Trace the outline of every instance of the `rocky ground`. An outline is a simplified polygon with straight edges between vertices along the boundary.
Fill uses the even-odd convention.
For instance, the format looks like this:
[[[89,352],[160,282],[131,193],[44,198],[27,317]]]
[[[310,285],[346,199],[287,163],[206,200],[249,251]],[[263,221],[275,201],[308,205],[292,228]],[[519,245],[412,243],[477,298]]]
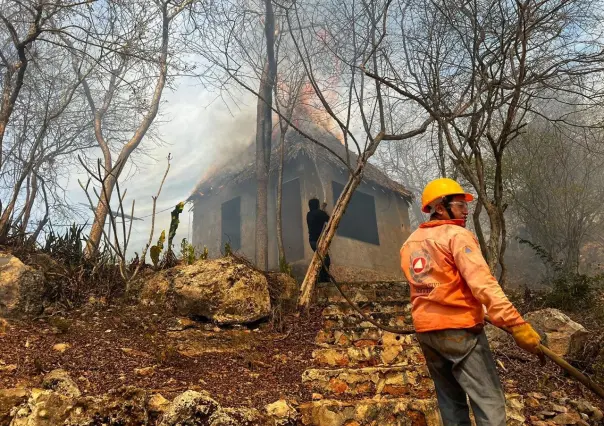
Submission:
[[[37,290],[45,278],[38,270],[22,264],[12,256],[0,264],[0,308],[12,307],[15,314],[0,320],[0,426],[92,425],[103,424],[172,426],[186,424],[215,426],[248,425],[367,426],[438,425],[434,390],[414,336],[400,336],[378,330],[351,309],[332,286],[319,286],[316,306],[307,314],[284,314],[280,307],[295,304],[296,285],[290,278],[272,274],[266,276],[232,257],[177,268],[144,277],[140,303],[107,304],[106,300],[92,297],[82,307],[66,310],[40,300]],[[550,362],[541,367],[536,359],[519,350],[505,333],[490,328],[489,333],[508,402],[508,425],[603,425],[603,401]],[[406,284],[383,282],[348,283],[344,288],[362,310],[383,324],[399,327],[411,327]],[[570,353],[574,346],[587,347],[586,341],[602,341],[599,321],[590,322],[587,330],[559,311],[543,310],[525,316],[543,331],[552,350]],[[594,353],[604,359],[604,352],[599,345]],[[252,298],[249,282],[255,282]]]
[[[271,323],[261,323],[246,327],[218,327],[209,323],[197,322],[155,309],[138,306],[107,306],[97,302],[70,312],[56,312],[31,320],[12,320],[0,329],[0,388],[43,388],[49,372],[61,368],[72,378],[83,397],[94,397],[114,393],[125,386],[144,389],[151,395],[160,394],[169,400],[188,390],[206,392],[223,407],[253,407],[260,410],[266,405],[282,398],[297,403],[316,399],[312,388],[302,385],[303,371],[313,368],[313,353],[324,315],[316,308],[307,316],[289,316],[281,326],[285,332],[277,333]],[[542,368],[536,360],[515,348],[513,344],[502,342],[496,349],[497,362],[507,395],[520,395],[527,424],[542,425],[585,424],[589,425],[602,424],[603,402],[551,363]],[[351,399],[341,394],[341,400]]]
[[[309,316],[289,316],[282,325],[284,333],[276,333],[270,323],[257,324],[250,327],[218,327],[209,323],[196,322],[157,310],[147,309],[140,306],[118,306],[108,307],[96,304],[69,312],[56,312],[51,316],[46,315],[34,320],[11,320],[0,335],[0,388],[23,387],[40,387],[45,373],[58,368],[64,369],[76,382],[84,395],[100,395],[124,385],[148,389],[170,398],[187,389],[208,391],[219,402],[227,406],[250,406],[261,407],[280,398],[300,399],[306,396],[300,378],[310,362],[314,339],[318,329],[320,316],[313,310]]]

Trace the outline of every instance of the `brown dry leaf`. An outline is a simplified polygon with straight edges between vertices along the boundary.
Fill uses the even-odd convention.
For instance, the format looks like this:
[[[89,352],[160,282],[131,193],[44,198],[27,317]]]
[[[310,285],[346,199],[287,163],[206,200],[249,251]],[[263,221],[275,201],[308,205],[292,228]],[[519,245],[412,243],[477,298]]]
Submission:
[[[0,365],[0,372],[11,372],[17,369],[17,366],[14,364],[9,364],[7,365]]]
[[[58,343],[60,344],[56,344],[53,346],[53,350],[59,352],[59,353],[63,353],[72,346],[68,343]]]

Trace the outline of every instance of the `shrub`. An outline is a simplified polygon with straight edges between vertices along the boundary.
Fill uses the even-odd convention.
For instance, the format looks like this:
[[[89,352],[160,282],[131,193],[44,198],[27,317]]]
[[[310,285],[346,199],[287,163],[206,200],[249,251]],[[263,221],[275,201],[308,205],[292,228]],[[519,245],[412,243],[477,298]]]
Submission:
[[[538,292],[525,288],[524,297],[524,303],[528,305],[535,305],[535,302],[540,302],[540,308],[548,307],[570,311],[576,311],[588,309],[594,305],[594,289],[604,286],[604,275],[590,276],[568,268],[561,262],[556,260],[542,247],[527,240],[519,239],[520,243],[529,245],[552,272],[551,278],[547,278],[544,283],[552,289],[545,292]],[[538,306],[530,306],[533,308],[538,308]]]

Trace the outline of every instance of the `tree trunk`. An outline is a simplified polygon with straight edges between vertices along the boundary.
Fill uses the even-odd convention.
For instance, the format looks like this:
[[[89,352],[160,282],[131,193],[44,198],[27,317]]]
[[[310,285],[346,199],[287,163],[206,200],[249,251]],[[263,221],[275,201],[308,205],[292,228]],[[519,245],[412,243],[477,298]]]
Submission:
[[[475,232],[484,258],[488,261],[488,253],[486,241],[482,228],[480,221],[480,217],[483,207],[482,201],[479,197],[476,203],[476,206],[472,216]]]
[[[257,113],[256,159],[257,194],[256,213],[256,233],[255,244],[256,266],[262,270],[268,270],[268,190],[272,136],[272,95],[276,71],[274,44],[275,23],[272,5],[272,0],[265,0],[265,33],[267,48],[267,62],[262,74],[259,91],[262,95],[262,99],[258,98]]]
[[[114,172],[111,162],[111,153],[109,146],[102,133],[102,122],[104,114],[109,106],[115,89],[116,74],[112,75],[105,97],[105,106],[98,111],[94,104],[89,86],[81,74],[83,87],[92,111],[97,142],[104,154],[105,160],[105,171],[112,174],[107,179],[104,186],[106,195],[100,194],[90,235],[87,241],[85,252],[85,257],[93,257],[98,249],[102,236],[111,197],[115,184],[132,152],[136,150],[153,122],[158,113],[161,99],[168,75],[168,49],[170,30],[169,26],[171,21],[182,9],[169,16],[167,7],[169,2],[161,2],[162,22],[162,41],[159,59],[159,72],[149,108],[132,137],[122,149],[118,157]],[[105,195],[108,200],[106,204],[102,201]]]
[[[270,164],[266,160],[266,146],[265,141],[266,133],[265,128],[270,124],[266,122],[266,113],[267,106],[262,98],[258,98],[257,102],[256,145],[256,171],[257,191],[255,237],[255,259],[256,267],[262,270],[268,270],[268,190],[269,170]],[[266,96],[267,88],[268,70],[269,66],[266,64],[261,77],[259,92]],[[269,88],[269,96],[273,93]]]
[[[44,218],[40,222],[31,236],[30,235],[29,243],[33,245],[37,240],[41,231],[48,221],[49,217],[50,210],[48,202],[48,198],[45,186],[45,183],[42,179],[42,189],[44,197],[45,207],[45,213]]]
[[[502,288],[506,287],[507,275],[507,270],[504,257],[507,247],[507,229],[504,214],[504,210],[502,207],[498,207],[498,211],[500,219],[500,224],[501,228],[500,233],[500,247],[498,257],[498,263],[501,269],[499,279],[499,283]]]
[[[283,130],[285,126],[281,125],[280,156],[278,173],[277,190],[276,210],[277,242],[280,268],[287,263],[283,241],[282,218],[282,190],[283,178],[284,156],[284,151],[285,137],[286,135]],[[284,121],[280,118],[279,120],[281,124]]]
[[[27,174],[23,173],[15,185],[13,196],[11,200],[0,217],[0,236],[4,236],[8,235],[9,230],[11,226],[11,220],[21,187],[27,176]]]
[[[31,213],[38,191],[38,187],[37,176],[35,172],[32,175],[31,179],[30,192],[26,204],[24,208],[23,216],[21,222],[21,226],[22,227],[24,234],[28,226],[31,215]]]
[[[332,241],[340,221],[344,214],[352,196],[355,190],[359,185],[362,179],[364,170],[364,164],[360,164],[357,168],[354,174],[350,176],[335,206],[332,214],[322,233],[317,245],[317,249],[311,261],[301,287],[301,292],[298,304],[299,308],[304,308],[308,309],[311,301],[315,283],[320,270],[322,263],[321,259],[325,256]]]
[[[490,233],[489,240],[487,244],[487,262],[492,273],[495,274],[496,267],[499,262],[499,257],[501,245],[501,237],[502,223],[496,207],[490,203],[486,208],[489,217],[490,229]]]
[[[95,211],[94,221],[87,242],[86,250],[87,256],[91,256],[98,250],[102,237],[105,224],[109,209],[111,197],[115,186],[116,178],[113,176],[119,175],[120,167],[118,171],[106,178],[104,186],[101,190]]]

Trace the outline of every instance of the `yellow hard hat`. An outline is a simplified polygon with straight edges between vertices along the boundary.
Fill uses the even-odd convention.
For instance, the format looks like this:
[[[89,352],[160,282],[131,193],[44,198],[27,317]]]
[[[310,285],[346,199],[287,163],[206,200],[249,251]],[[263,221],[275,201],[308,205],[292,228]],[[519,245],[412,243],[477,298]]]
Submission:
[[[474,199],[473,195],[465,192],[459,183],[454,180],[447,178],[439,178],[428,183],[424,189],[422,196],[422,211],[429,214],[430,210],[429,205],[439,198],[451,195],[464,195],[467,202],[471,201]]]

